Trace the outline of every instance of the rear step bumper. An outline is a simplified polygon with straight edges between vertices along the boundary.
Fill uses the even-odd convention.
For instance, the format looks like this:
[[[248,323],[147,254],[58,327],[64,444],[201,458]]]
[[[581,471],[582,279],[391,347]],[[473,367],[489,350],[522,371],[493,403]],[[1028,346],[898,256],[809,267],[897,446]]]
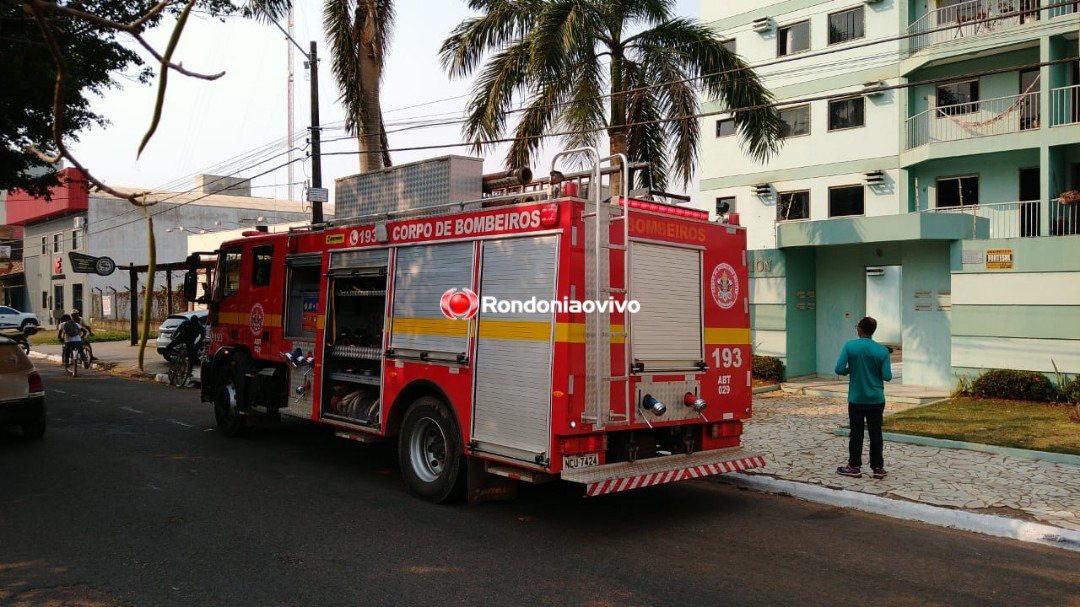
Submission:
[[[586,484],[586,494],[590,497],[690,479],[698,478],[764,466],[765,462],[762,455],[748,453],[739,446],[690,454],[664,456],[630,462],[621,462],[580,469],[565,470],[560,474],[563,480]]]

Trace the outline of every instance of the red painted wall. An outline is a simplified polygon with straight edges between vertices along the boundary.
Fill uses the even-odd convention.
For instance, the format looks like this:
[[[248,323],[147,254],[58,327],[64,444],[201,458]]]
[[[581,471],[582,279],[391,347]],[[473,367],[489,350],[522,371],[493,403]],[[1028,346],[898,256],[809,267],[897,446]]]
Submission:
[[[42,198],[33,197],[22,191],[9,192],[7,199],[7,223],[13,225],[22,225],[87,210],[88,204],[88,192],[84,175],[76,168],[65,168],[60,171],[61,185],[51,189],[52,199],[49,203]]]

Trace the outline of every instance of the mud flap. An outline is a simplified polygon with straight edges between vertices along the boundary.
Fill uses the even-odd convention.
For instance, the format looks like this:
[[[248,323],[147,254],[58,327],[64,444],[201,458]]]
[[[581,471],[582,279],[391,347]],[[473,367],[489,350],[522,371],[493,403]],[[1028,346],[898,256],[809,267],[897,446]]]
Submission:
[[[475,505],[491,501],[507,501],[516,499],[519,481],[490,473],[485,470],[485,461],[478,458],[467,457],[467,488],[469,505]]]

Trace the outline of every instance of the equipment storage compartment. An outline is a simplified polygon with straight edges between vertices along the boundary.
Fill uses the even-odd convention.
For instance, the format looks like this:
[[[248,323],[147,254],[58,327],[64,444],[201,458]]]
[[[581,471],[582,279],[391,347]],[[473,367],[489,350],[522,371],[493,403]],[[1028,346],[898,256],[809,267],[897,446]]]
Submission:
[[[387,283],[386,250],[346,253],[332,258],[329,285],[329,302],[326,326],[325,387],[322,396],[323,417],[374,427],[380,426],[380,412],[381,370],[384,346],[383,339]]]

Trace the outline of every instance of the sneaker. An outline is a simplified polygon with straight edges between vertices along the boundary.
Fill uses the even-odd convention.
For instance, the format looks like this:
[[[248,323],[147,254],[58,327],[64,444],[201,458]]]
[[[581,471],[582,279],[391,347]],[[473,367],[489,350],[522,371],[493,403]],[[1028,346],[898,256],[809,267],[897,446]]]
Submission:
[[[861,478],[861,467],[854,467],[845,465],[837,468],[837,473],[841,475],[853,478]]]
[[[887,471],[882,467],[876,467],[872,469],[873,473],[872,475],[874,479],[883,479],[887,476]]]

